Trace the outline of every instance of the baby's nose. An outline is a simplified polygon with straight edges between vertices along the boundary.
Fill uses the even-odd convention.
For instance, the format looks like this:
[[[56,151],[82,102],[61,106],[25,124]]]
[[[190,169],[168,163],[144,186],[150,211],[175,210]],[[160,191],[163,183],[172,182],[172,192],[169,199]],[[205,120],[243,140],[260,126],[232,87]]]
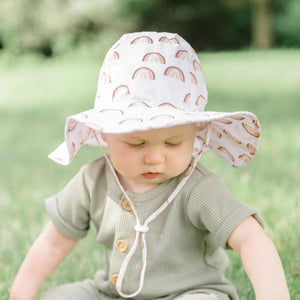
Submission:
[[[159,164],[163,163],[165,158],[164,159],[164,154],[162,150],[163,149],[159,149],[154,148],[150,149],[149,149],[145,155],[144,158],[145,163],[150,164]]]

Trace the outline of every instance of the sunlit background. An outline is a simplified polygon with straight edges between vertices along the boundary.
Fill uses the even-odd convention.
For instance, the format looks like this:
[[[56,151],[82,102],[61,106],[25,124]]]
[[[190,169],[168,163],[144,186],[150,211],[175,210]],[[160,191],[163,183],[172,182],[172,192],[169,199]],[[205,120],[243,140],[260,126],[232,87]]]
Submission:
[[[273,240],[280,254],[286,273],[292,299],[300,299],[300,237],[299,232],[300,206],[300,48],[300,0],[99,0],[0,0],[0,299],[7,299],[12,281],[28,249],[47,221],[44,205],[44,199],[60,191],[81,166],[100,156],[99,148],[82,147],[70,166],[62,167],[49,160],[46,156],[63,141],[64,122],[67,116],[92,108],[96,92],[99,69],[106,51],[125,32],[154,30],[176,32],[188,40],[198,53],[208,88],[208,110],[223,111],[248,110],[253,112],[259,117],[262,129],[261,142],[258,153],[248,167],[240,170],[233,168],[211,154],[204,155],[201,162],[219,176],[236,196],[244,203],[256,208],[264,218],[267,232]],[[73,252],[51,276],[43,286],[43,290],[59,284],[91,277],[104,264],[104,249],[94,243],[95,232],[92,227],[88,237],[81,241]],[[254,299],[254,293],[241,265],[239,257],[233,253],[228,252],[232,262],[226,274],[236,285],[241,299]]]
[[[76,48],[100,45],[109,43],[108,39],[113,39],[124,32],[146,30],[165,31],[176,32],[184,36],[194,47],[197,51],[254,48],[264,49],[274,47],[300,47],[300,2],[296,0],[185,0],[128,0],[124,1],[110,0],[87,1],[83,0],[66,1],[56,0],[20,0],[16,1],[6,0],[0,0],[0,51],[18,54],[31,51],[40,53],[46,56],[61,55]]]

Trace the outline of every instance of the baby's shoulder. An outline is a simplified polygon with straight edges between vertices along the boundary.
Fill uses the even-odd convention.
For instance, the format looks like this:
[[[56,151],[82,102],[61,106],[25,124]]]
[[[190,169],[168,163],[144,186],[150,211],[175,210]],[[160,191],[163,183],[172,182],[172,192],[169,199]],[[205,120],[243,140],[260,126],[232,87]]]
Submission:
[[[215,174],[198,162],[191,176],[191,182],[198,183],[200,183],[200,185],[203,181],[212,180],[214,181],[217,177]]]
[[[106,163],[106,161],[104,157],[102,156],[98,158],[93,161],[88,163],[82,166],[84,167],[81,168],[84,168],[86,170],[92,170],[101,168],[105,167]]]
[[[87,179],[92,179],[90,180],[94,181],[103,176],[104,176],[107,170],[106,166],[106,162],[103,156],[93,161],[82,166],[79,172],[80,173]]]
[[[207,191],[214,191],[218,190],[221,192],[225,192],[223,191],[228,189],[227,188],[217,175],[209,170],[200,163],[198,162],[194,170],[194,171],[189,180],[189,188],[192,193],[194,190],[203,192],[204,190]]]
[[[197,175],[197,176],[201,177],[205,177],[209,176],[214,175],[211,171],[206,168],[199,162],[198,162],[195,168],[195,172]]]

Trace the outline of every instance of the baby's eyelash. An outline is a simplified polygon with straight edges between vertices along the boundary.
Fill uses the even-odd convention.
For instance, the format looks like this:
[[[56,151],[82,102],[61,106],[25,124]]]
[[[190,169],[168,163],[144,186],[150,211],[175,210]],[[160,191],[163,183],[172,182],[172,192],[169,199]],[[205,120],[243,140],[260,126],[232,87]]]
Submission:
[[[136,148],[141,147],[145,145],[145,142],[135,143],[137,144],[133,143],[125,142],[129,147]],[[172,143],[170,142],[165,142],[164,144],[168,147],[175,147],[180,146],[182,142],[181,141],[179,142]]]
[[[134,147],[134,148],[143,146],[145,143],[143,142],[141,143],[135,144],[131,143],[127,143],[130,147]]]
[[[173,143],[167,142],[164,144],[171,147],[175,147],[180,145],[182,143],[180,142]]]

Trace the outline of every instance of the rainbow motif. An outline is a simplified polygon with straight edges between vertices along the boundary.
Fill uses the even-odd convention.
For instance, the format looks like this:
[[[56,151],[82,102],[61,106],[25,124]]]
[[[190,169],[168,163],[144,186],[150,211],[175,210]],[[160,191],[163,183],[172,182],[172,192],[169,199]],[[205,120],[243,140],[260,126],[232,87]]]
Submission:
[[[145,67],[141,67],[136,70],[135,71],[133,74],[132,79],[146,79],[155,80],[155,75],[153,71],[149,68]]]
[[[80,143],[80,145],[83,145],[86,141],[90,134],[92,129],[90,128],[88,128],[88,129],[84,134],[82,139]]]
[[[119,122],[118,124],[123,124],[129,122],[133,122],[142,123],[143,121],[143,119],[137,118],[132,118],[130,119],[125,119]]]
[[[141,101],[137,101],[132,103],[127,107],[146,107],[151,108],[151,106],[145,102]]]
[[[177,107],[171,103],[167,102],[163,103],[162,103],[157,106],[162,107],[169,107],[177,109]]]
[[[113,60],[119,60],[119,53],[115,51],[111,54],[111,55],[110,59]]]
[[[213,127],[212,126],[212,131],[213,133],[217,138],[221,139],[222,135],[223,134],[219,132],[217,128]]]
[[[129,94],[129,89],[127,85],[121,85],[116,88],[115,89],[113,92],[112,98],[113,100],[117,97],[121,97],[120,96]]]
[[[202,95],[201,95],[197,98],[196,103],[196,105],[199,106],[205,106],[207,103],[207,99]]]
[[[190,102],[191,94],[190,93],[186,94],[186,96],[184,98],[183,102],[185,103],[189,103]]]
[[[125,113],[121,110],[117,109],[105,109],[98,112],[101,113],[115,113],[115,112],[122,115]]]
[[[116,44],[116,46],[112,49],[117,49],[120,45],[120,43]]]
[[[196,60],[194,60],[193,63],[193,67],[195,71],[201,71],[202,73],[202,69],[200,63]]]
[[[243,154],[238,157],[238,158],[247,164],[251,161],[251,159],[248,155],[244,154]]]
[[[223,133],[229,137],[230,139],[236,143],[241,145],[242,143],[242,142],[233,136],[228,130],[224,129],[223,128]]]
[[[191,83],[197,85],[197,80],[195,75],[191,72],[190,73],[190,77]]]
[[[176,53],[175,57],[182,60],[188,61],[189,59],[189,55],[187,50],[180,50]]]
[[[74,130],[77,125],[78,122],[74,120],[71,120],[70,124],[68,128],[68,132],[70,132]]]
[[[253,144],[249,143],[247,145],[248,150],[249,150],[251,155],[255,155],[255,154],[257,151],[257,149]]]
[[[230,116],[231,119],[232,117],[232,119],[240,121],[245,119],[245,117],[241,116]]]
[[[231,121],[225,118],[221,118],[217,119],[214,121],[229,125],[229,124],[233,123]]]
[[[150,120],[165,119],[174,119],[176,118],[172,115],[165,114],[163,115],[158,115],[151,118]]]
[[[170,39],[164,36],[160,38],[159,41],[160,42],[162,42],[170,44],[180,44],[178,40],[176,38],[172,38]]]
[[[172,66],[170,67],[169,67],[165,70],[164,75],[177,79],[183,82],[185,82],[185,78],[184,74],[181,69],[180,69],[177,67]]]
[[[256,126],[255,127],[259,129],[260,127],[260,125],[258,119],[254,119],[253,121],[252,119],[252,123]]]
[[[234,158],[233,156],[226,148],[222,147],[218,147],[217,149],[219,150],[221,155],[228,158],[230,161],[234,162]]]
[[[158,63],[165,64],[166,62],[164,56],[157,52],[149,52],[151,53],[147,53],[143,58],[142,61],[156,62]]]
[[[146,43],[153,44],[153,40],[150,37],[146,36],[142,36],[138,37],[130,42],[132,43],[130,44]]]
[[[257,127],[255,128],[250,126],[246,123],[242,123],[243,128],[245,129],[247,133],[257,138],[260,137],[260,134],[257,128],[258,128],[256,124],[253,124]]]

